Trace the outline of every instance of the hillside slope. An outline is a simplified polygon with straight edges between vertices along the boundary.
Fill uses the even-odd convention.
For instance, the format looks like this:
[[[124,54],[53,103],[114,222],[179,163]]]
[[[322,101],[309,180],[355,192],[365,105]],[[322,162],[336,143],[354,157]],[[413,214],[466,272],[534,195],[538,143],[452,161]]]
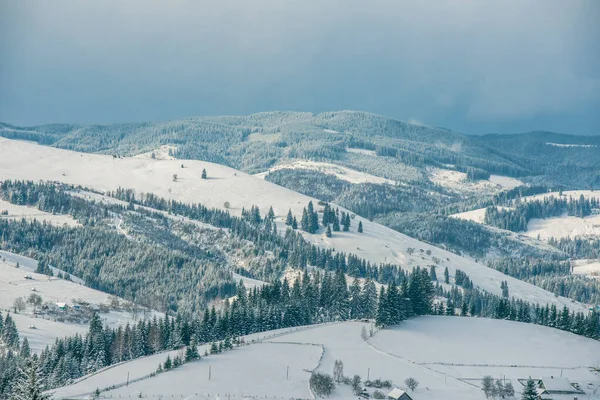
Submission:
[[[134,189],[138,192],[153,193],[159,196],[194,203],[199,202],[211,207],[224,208],[225,202],[229,202],[230,213],[240,214],[243,207],[248,209],[253,205],[258,205],[263,212],[273,205],[280,230],[284,228],[284,221],[288,208],[299,218],[308,202],[316,200],[231,168],[207,162],[187,160],[157,160],[150,158],[118,158],[110,156],[75,152],[42,146],[28,142],[0,139],[0,179],[19,179],[56,181],[85,186],[99,190],[115,190],[119,187]],[[534,302],[555,304],[581,310],[583,306],[506,275],[470,260],[413,239],[398,232],[356,216],[349,232],[336,232],[331,239],[319,234],[304,236],[319,246],[356,254],[375,263],[394,263],[406,268],[437,264],[440,268],[448,267],[451,277],[458,268],[467,273],[476,285],[495,294],[501,294],[500,283],[507,280],[512,297]],[[356,231],[359,220],[364,224],[364,233],[359,235]],[[207,171],[208,179],[201,179],[202,169]],[[172,179],[177,173],[177,180]]]

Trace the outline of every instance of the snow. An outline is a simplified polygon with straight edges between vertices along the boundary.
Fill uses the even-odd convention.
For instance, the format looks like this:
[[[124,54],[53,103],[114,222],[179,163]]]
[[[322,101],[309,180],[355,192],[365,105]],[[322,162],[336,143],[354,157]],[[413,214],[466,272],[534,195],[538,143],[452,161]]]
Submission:
[[[591,259],[587,260],[583,259],[584,260],[575,260],[573,263],[573,274],[583,275],[600,279],[600,259]]]
[[[88,330],[88,326],[84,324],[78,324],[55,321],[41,318],[38,318],[28,315],[10,313],[11,317],[15,322],[21,341],[25,338],[28,340],[31,351],[38,353],[42,351],[47,346],[52,346],[57,338],[72,336],[76,334],[84,335]],[[32,326],[36,328],[30,328]]]
[[[356,148],[346,148],[346,150],[348,153],[352,153],[365,155],[372,156],[376,157],[377,155],[375,151],[371,150]]]
[[[563,144],[547,142],[546,145],[547,145],[555,147],[572,148],[594,148],[598,146],[594,145],[574,144]]]
[[[428,316],[408,320],[395,327],[378,331],[365,342],[361,337],[361,328],[372,329],[371,323],[355,322],[334,323],[280,330],[253,335],[267,340],[253,344],[247,336],[246,345],[218,355],[211,355],[173,370],[102,393],[107,398],[151,397],[196,398],[292,398],[312,398],[308,383],[311,369],[331,374],[335,359],[344,362],[344,376],[360,375],[363,380],[388,379],[401,390],[407,390],[403,381],[411,376],[420,383],[415,392],[407,391],[414,399],[425,400],[441,399],[450,400],[485,399],[480,387],[481,378],[486,375],[511,380],[518,394],[522,387],[518,380],[530,377],[562,376],[580,385],[587,393],[585,398],[596,398],[593,391],[600,393],[600,378],[589,367],[597,367],[600,360],[600,342],[551,328],[518,322],[477,318]],[[125,383],[128,372],[131,380],[148,375],[167,357],[165,353],[121,364],[84,378],[74,385],[56,390],[56,398],[80,398],[96,389]],[[332,396],[333,400],[353,397],[349,385],[339,385]]]
[[[84,301],[94,305],[109,304],[111,296],[106,293],[69,281],[35,273],[35,260],[17,256],[3,251],[0,255],[0,309],[10,311],[15,299],[19,297],[27,298],[30,294],[35,293],[41,296],[44,302],[56,303],[61,302],[72,304],[74,299]],[[57,321],[49,316],[40,314],[34,316],[32,307],[28,306],[26,310],[15,316],[15,320],[21,338],[27,337],[33,350],[38,351],[47,345],[51,345],[57,337],[69,336],[87,331],[87,323],[77,324]],[[114,327],[134,322],[145,314],[149,317],[156,315],[162,317],[162,313],[141,311],[137,314],[128,311],[112,309],[108,312],[103,312],[99,314],[104,324]],[[24,274],[29,274],[34,279],[25,279]],[[18,260],[21,267],[16,269],[16,261],[10,260]],[[38,329],[30,329],[29,325],[33,325]],[[121,303],[125,303],[124,299],[119,299]]]
[[[600,215],[592,215],[581,218],[574,216],[565,216],[542,219],[533,219],[528,222],[526,235],[530,237],[540,237],[540,239],[546,240],[552,237],[557,239],[562,238],[582,236],[600,236]]]
[[[71,226],[76,226],[80,224],[77,221],[69,215],[56,214],[56,215],[42,211],[36,208],[13,204],[4,200],[0,199],[0,219],[19,220],[24,219],[28,221],[31,221],[35,219],[39,221],[44,221],[53,225],[60,226],[66,225]],[[8,215],[1,214],[4,211],[8,211]]]
[[[486,193],[495,193],[504,190],[512,189],[519,186],[526,185],[521,181],[511,177],[496,175],[490,175],[489,180],[480,180],[472,181],[467,178],[467,174],[459,171],[452,170],[433,167],[427,167],[429,178],[433,183],[457,193],[467,194]]]
[[[164,352],[126,362],[113,365],[81,378],[75,383],[52,391],[55,399],[86,397],[97,389],[103,390],[109,386],[126,384],[129,377],[129,382],[146,377],[157,370],[158,365],[164,363],[168,355],[173,359],[181,350],[172,350],[174,351]]]
[[[236,273],[233,273],[233,278],[236,282],[243,281],[244,287],[251,289],[255,287],[261,287],[267,283],[265,282],[260,280],[254,279],[240,275]]]
[[[334,176],[342,180],[355,184],[365,183],[384,184],[394,185],[396,182],[391,180],[355,170],[334,164],[322,162],[318,162],[306,160],[296,160],[288,163],[284,163],[271,168],[266,172],[254,175],[258,177],[263,178],[271,172],[286,169],[299,169],[316,171],[325,174]]]
[[[273,343],[259,343],[233,349],[217,355],[210,355],[167,372],[162,373],[151,379],[144,380],[105,393],[106,396],[119,397],[137,396],[140,392],[148,396],[170,396],[185,397],[196,394],[209,397],[220,396],[237,398],[243,396],[278,398],[310,398],[308,380],[310,376],[309,370],[317,364],[321,353],[321,346]]]
[[[324,132],[329,133],[341,133],[335,130],[327,129],[323,129]]]
[[[525,185],[525,183],[515,178],[505,176],[497,175],[490,175],[489,181],[499,186],[504,189],[508,190],[512,189],[516,187]]]
[[[474,210],[460,213],[456,214],[450,215],[450,217],[459,219],[468,220],[482,224],[484,223],[485,217],[486,208],[481,208]],[[497,208],[504,210],[511,209],[509,207],[498,206]]]
[[[177,150],[175,146],[168,145],[164,145],[155,150],[144,153],[139,154],[134,157],[139,158],[143,158],[152,159],[152,154],[154,154],[154,158],[160,160],[174,160],[175,158],[169,154]]]
[[[518,392],[521,386],[516,379],[525,379],[530,376],[537,379],[543,376],[564,376],[572,382],[578,382],[583,389],[590,381],[595,390],[599,389],[600,377],[590,369],[597,368],[600,362],[600,342],[559,330],[542,326],[509,321],[478,318],[444,317],[424,317],[403,322],[400,326],[380,331],[369,341],[377,348],[387,353],[410,360],[418,364],[477,385],[483,376],[490,375],[497,379],[510,379]]]
[[[188,202],[199,202],[209,207],[224,208],[224,201],[230,201],[229,213],[240,216],[242,207],[249,208],[255,204],[264,212],[273,205],[279,231],[285,231],[285,217],[289,209],[300,218],[303,209],[311,200],[317,205],[317,200],[228,167],[203,161],[189,160],[158,160],[143,158],[114,158],[110,156],[75,152],[43,146],[27,142],[0,138],[0,179],[20,179],[56,181],[85,186],[98,190],[115,190],[119,187],[135,189],[139,193],[153,193],[161,197]],[[374,263],[394,263],[409,269],[419,266],[424,267],[437,263],[438,268],[448,267],[451,277],[458,268],[467,273],[475,285],[492,293],[501,294],[500,283],[507,280],[512,295],[516,298],[534,302],[555,304],[560,307],[566,305],[575,310],[584,310],[584,306],[553,294],[535,286],[505,275],[476,262],[411,238],[391,229],[369,221],[359,216],[354,217],[349,232],[337,232],[329,239],[320,232],[316,234],[303,234],[306,239],[321,247],[355,254]],[[358,234],[356,230],[360,220],[364,226],[364,233]],[[200,179],[203,168],[207,170],[209,180]],[[178,181],[173,183],[172,174],[178,174]],[[411,256],[408,249],[416,250]],[[186,168],[181,168],[183,162]]]

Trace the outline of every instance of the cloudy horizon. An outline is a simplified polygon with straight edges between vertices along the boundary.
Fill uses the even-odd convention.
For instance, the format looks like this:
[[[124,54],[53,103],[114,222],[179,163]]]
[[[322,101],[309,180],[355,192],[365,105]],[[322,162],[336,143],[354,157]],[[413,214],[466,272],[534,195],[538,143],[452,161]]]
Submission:
[[[592,0],[571,1],[444,1],[432,2],[376,0],[367,3],[356,0],[304,1],[244,0],[226,1],[79,1],[0,0],[0,121],[20,125],[52,123],[108,123],[154,121],[206,115],[236,115],[277,110],[320,112],[350,109],[376,113],[406,121],[468,133],[508,133],[538,130],[595,135],[600,134],[600,91],[600,2]]]

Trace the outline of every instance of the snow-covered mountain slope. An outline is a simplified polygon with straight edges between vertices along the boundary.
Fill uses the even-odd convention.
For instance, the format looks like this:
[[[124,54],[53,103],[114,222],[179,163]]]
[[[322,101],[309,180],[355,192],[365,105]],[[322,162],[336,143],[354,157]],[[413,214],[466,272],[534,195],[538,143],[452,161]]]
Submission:
[[[153,193],[159,196],[192,203],[201,203],[210,207],[224,208],[227,201],[230,213],[240,214],[243,207],[248,208],[256,204],[264,213],[272,205],[280,228],[285,229],[284,220],[289,208],[300,219],[304,207],[312,200],[316,206],[317,200],[228,167],[212,163],[193,160],[158,160],[150,158],[118,158],[110,156],[75,152],[43,146],[31,143],[0,138],[0,179],[19,179],[57,181],[108,191],[121,187],[134,189],[138,192]],[[476,285],[495,294],[501,294],[500,283],[507,280],[512,297],[533,302],[556,304],[560,307],[566,305],[573,309],[584,310],[583,306],[565,298],[557,297],[549,292],[486,267],[476,262],[411,238],[391,229],[357,216],[352,221],[350,232],[336,232],[330,239],[321,234],[304,234],[307,239],[319,246],[355,254],[376,263],[385,262],[398,264],[405,268],[424,267],[437,264],[439,270],[447,266],[452,277],[457,268],[467,273]],[[364,234],[356,233],[359,220],[364,224]],[[207,171],[208,179],[201,179],[202,169]]]
[[[523,387],[519,380],[561,375],[582,388],[588,398],[597,398],[600,393],[600,377],[592,368],[597,366],[600,342],[551,328],[511,321],[471,318],[430,316],[408,320],[395,327],[378,331],[365,341],[360,335],[364,327],[368,332],[372,327],[370,323],[346,322],[295,328],[259,334],[261,339],[255,344],[247,337],[246,345],[220,354],[208,356],[175,369],[125,385],[127,373],[136,378],[149,374],[167,357],[165,353],[121,364],[82,380],[77,384],[56,390],[56,398],[81,398],[98,388],[117,387],[101,394],[107,398],[152,397],[197,399],[222,398],[311,398],[308,381],[312,370],[332,374],[335,359],[344,362],[344,376],[360,375],[362,381],[379,379],[392,381],[394,386],[406,389],[404,381],[411,376],[420,384],[411,396],[416,399],[474,400],[486,398],[481,390],[481,377],[488,375],[511,382],[519,396]],[[349,385],[337,384],[331,399],[353,398]]]
[[[552,238],[561,238],[581,236],[600,236],[600,215],[591,215],[581,218],[573,216],[566,215],[542,219],[533,219],[527,223],[527,231],[522,234],[532,238],[538,238],[545,240]],[[569,199],[569,198],[578,199],[582,196],[587,199],[595,198],[600,200],[600,192],[588,190],[574,190],[576,191],[551,192],[530,196],[526,196],[520,199],[522,202],[541,200],[552,197],[556,198]],[[486,208],[481,208],[461,213],[451,215],[451,217],[474,221],[483,224],[485,216]],[[507,207],[501,207],[500,208],[507,209]]]
[[[292,160],[278,164],[267,171],[254,175],[260,178],[263,178],[271,172],[286,169],[295,169],[315,171],[328,175],[332,175],[342,180],[355,184],[364,183],[387,184],[393,185],[397,182],[387,179],[349,168],[331,163],[319,162],[307,160],[299,160],[291,161]]]
[[[0,219],[17,220],[25,219],[25,220],[30,221],[35,219],[39,221],[44,221],[54,225],[61,226],[65,224],[69,226],[75,226],[80,225],[71,216],[67,215],[48,213],[35,208],[17,205],[11,203],[4,200],[0,199]]]
[[[81,313],[57,310],[56,303],[65,303],[68,309],[75,304],[89,304],[94,309],[101,309],[100,316],[104,324],[113,327],[130,323],[135,323],[139,318],[156,316],[162,316],[162,314],[140,308],[136,311],[122,306],[129,303],[122,299],[118,299],[121,307],[110,306],[112,299],[113,305],[115,297],[105,293],[68,280],[53,278],[33,272],[35,261],[21,256],[13,257],[3,251],[0,255],[0,308],[3,312],[10,311],[15,321],[21,339],[27,337],[33,351],[40,351],[47,345],[52,345],[57,337],[71,336],[77,333],[87,332],[88,326]],[[42,305],[35,310],[32,305],[26,304],[26,308],[17,314],[13,314],[15,298],[23,298],[25,302],[31,294],[40,295],[44,304],[50,310],[42,310]],[[17,261],[13,260],[18,260],[20,268],[16,268]]]

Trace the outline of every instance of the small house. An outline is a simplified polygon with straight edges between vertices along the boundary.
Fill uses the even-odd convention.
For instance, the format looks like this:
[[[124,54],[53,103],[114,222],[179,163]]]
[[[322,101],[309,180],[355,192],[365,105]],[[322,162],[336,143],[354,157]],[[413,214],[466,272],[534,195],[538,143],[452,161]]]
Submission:
[[[67,308],[67,304],[63,302],[57,302],[56,305],[57,308],[63,311],[65,311]]]
[[[572,395],[582,394],[581,390],[572,385],[568,378],[551,376],[549,377],[544,377],[538,381],[538,390],[539,398],[544,400],[549,399],[547,400],[563,399],[566,394],[570,400]]]
[[[413,400],[406,392],[398,388],[394,388],[394,389],[390,391],[387,395],[388,399],[399,400]]]

